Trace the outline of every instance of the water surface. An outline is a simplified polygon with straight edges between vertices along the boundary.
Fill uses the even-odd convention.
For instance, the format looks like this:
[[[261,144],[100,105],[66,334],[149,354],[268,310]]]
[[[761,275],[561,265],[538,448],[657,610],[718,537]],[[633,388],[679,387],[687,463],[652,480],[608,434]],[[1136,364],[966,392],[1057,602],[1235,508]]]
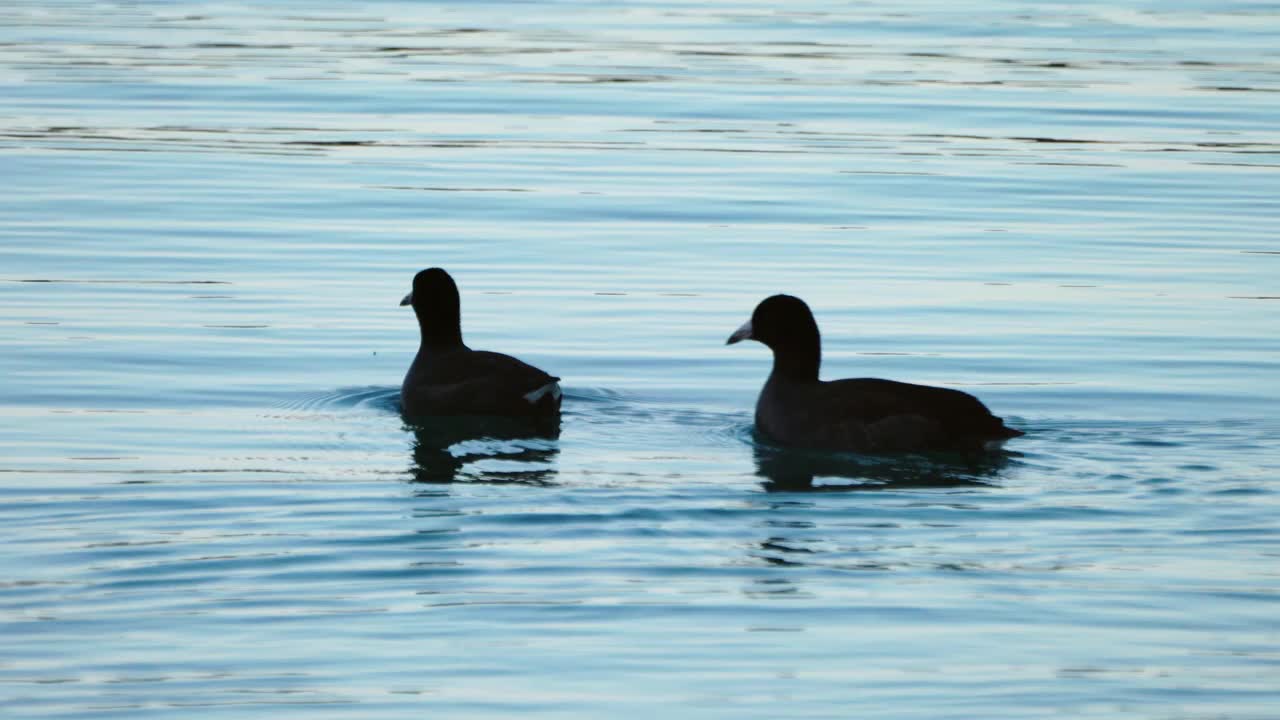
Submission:
[[[503,717],[525,713],[553,717],[1238,718],[1273,718],[1280,685],[1279,385],[1280,31],[1275,5],[1248,2],[992,3],[677,2],[417,3],[18,3],[0,8],[0,419],[0,706],[7,717]],[[722,346],[760,298],[777,291],[805,296],[825,332],[825,377],[879,376],[967,389],[1028,434],[986,459],[838,457],[784,452],[753,435],[750,410],[770,362],[761,346]],[[398,302],[418,268],[446,266],[459,281],[469,344],[513,353],[565,378],[565,413],[559,438],[453,436],[405,427],[396,411],[398,383],[416,348],[416,326]]]

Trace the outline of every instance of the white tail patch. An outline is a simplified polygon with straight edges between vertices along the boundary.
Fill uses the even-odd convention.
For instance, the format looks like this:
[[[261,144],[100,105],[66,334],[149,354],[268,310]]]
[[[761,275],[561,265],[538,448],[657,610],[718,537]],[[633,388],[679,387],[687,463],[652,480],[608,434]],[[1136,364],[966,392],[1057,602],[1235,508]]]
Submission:
[[[561,389],[558,383],[554,381],[523,395],[523,397],[531,404],[536,404],[545,396],[549,394],[556,400],[560,399],[562,395]]]

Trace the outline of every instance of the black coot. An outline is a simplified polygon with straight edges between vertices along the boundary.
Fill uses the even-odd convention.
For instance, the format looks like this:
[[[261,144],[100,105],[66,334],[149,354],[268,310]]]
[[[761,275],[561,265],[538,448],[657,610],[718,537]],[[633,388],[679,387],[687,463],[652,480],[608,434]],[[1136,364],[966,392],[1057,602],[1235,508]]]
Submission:
[[[402,300],[401,305],[412,305],[421,330],[420,348],[403,381],[401,398],[404,415],[412,417],[469,415],[523,418],[558,417],[561,401],[559,378],[505,354],[470,349],[463,343],[460,325],[460,302],[456,284],[447,272],[438,267],[420,271],[413,280],[412,292]]]
[[[775,295],[760,302],[750,320],[729,337],[728,345],[752,338],[772,349],[775,365],[758,398],[755,414],[756,427],[767,436],[785,445],[818,449],[864,452],[985,449],[1025,433],[1008,427],[973,396],[957,390],[869,378],[820,381],[821,343],[818,327],[807,304],[793,296]]]

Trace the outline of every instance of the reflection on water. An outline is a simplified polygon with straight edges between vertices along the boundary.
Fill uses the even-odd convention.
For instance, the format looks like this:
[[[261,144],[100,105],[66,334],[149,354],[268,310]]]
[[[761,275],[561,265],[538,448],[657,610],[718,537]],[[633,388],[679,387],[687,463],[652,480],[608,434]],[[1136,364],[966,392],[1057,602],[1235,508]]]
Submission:
[[[556,474],[555,460],[559,453],[560,420],[537,420],[478,417],[441,417],[406,420],[403,429],[413,434],[411,473],[415,482],[428,483],[466,482],[500,484],[550,485]]]
[[[936,453],[913,455],[868,455],[787,448],[772,444],[757,433],[754,438],[753,450],[757,475],[766,479],[762,485],[767,492],[848,491],[974,487],[991,486],[1010,463],[1011,454],[1006,451],[963,453]],[[817,478],[840,480],[814,484]]]

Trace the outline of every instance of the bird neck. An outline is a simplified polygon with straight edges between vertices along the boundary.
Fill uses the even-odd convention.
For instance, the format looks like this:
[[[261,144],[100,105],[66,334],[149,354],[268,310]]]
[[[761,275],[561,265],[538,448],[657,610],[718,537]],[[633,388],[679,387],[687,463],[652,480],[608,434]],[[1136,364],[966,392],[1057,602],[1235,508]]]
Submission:
[[[456,310],[452,312],[433,313],[432,317],[426,317],[418,316],[421,336],[421,346],[425,348],[437,348],[441,349],[459,347],[463,345],[459,314]]]
[[[807,343],[800,345],[790,345],[782,352],[774,351],[773,373],[786,379],[807,382],[814,382],[818,381],[821,359],[820,340],[816,335],[811,344]]]

